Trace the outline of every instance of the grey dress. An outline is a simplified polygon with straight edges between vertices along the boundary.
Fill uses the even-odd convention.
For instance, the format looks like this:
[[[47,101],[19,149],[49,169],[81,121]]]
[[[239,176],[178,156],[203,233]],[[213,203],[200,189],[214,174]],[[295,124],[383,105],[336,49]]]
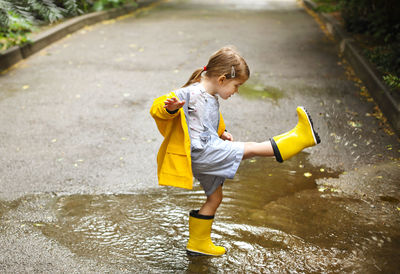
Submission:
[[[218,97],[208,94],[200,83],[196,83],[187,87],[174,91],[180,100],[186,100],[184,110],[191,140],[191,149],[192,169],[194,177],[198,179],[207,196],[211,195],[226,179],[233,179],[243,157],[244,149],[244,144],[241,142],[224,141],[219,137],[217,132],[220,118]]]

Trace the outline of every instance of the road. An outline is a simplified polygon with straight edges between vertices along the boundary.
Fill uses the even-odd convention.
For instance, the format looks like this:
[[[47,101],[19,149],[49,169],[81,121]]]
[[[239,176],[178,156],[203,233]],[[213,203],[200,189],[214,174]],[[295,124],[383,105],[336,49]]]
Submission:
[[[210,55],[224,45],[235,45],[246,59],[251,72],[247,87],[227,101],[220,100],[222,112],[228,128],[237,141],[262,141],[292,128],[296,123],[295,107],[303,104],[311,114],[322,141],[321,145],[307,150],[299,164],[294,159],[291,165],[299,172],[304,162],[312,168],[329,170],[338,175],[315,179],[313,184],[316,195],[357,201],[359,215],[370,216],[374,228],[384,217],[388,230],[382,240],[392,250],[398,250],[400,236],[394,228],[399,224],[400,192],[398,181],[400,177],[399,160],[400,148],[398,139],[384,122],[384,118],[351,69],[338,54],[337,46],[306,11],[295,1],[171,0],[161,2],[127,16],[86,27],[53,44],[0,75],[0,271],[75,271],[92,272],[133,270],[134,266],[121,268],[112,261],[106,263],[96,253],[86,257],[72,247],[67,240],[58,238],[48,230],[42,230],[45,225],[60,222],[57,207],[63,199],[72,198],[70,207],[95,197],[133,197],[147,193],[160,195],[167,192],[156,184],[156,154],[162,139],[149,113],[153,99],[183,85],[194,70],[205,65]],[[372,271],[397,269],[399,252],[390,259],[349,269]],[[302,271],[299,267],[288,264],[286,268],[276,265],[258,269]],[[186,260],[174,270],[199,271],[187,267]],[[319,268],[302,268],[307,271],[329,270],[329,265]],[[155,271],[156,267],[150,264],[142,271]],[[358,258],[375,257],[368,253]],[[143,267],[147,264],[138,262],[133,264]],[[250,168],[248,161],[242,170]]]

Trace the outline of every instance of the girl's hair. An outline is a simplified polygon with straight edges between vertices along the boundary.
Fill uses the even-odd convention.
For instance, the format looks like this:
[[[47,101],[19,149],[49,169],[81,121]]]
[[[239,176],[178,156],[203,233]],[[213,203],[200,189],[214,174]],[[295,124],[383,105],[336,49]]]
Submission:
[[[234,47],[230,46],[227,46],[220,49],[211,56],[207,64],[204,68],[200,68],[195,70],[187,82],[183,87],[188,86],[196,82],[200,82],[202,73],[205,72],[205,77],[218,77],[224,75],[228,79],[240,78],[241,79],[248,79],[250,75],[249,67],[243,57],[238,53]]]

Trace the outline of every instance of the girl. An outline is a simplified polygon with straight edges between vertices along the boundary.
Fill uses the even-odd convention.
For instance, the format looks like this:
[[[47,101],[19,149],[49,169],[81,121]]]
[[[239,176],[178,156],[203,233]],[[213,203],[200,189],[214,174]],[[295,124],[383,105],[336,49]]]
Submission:
[[[221,255],[225,253],[225,247],[215,246],[211,240],[211,228],[215,213],[222,200],[222,187],[224,180],[233,178],[242,160],[257,156],[275,156],[277,161],[281,162],[300,152],[304,148],[316,145],[321,141],[315,131],[310,117],[303,107],[297,107],[298,123],[295,128],[288,132],[272,138],[268,141],[259,143],[255,142],[234,142],[232,135],[225,130],[225,125],[219,110],[218,96],[225,100],[238,91],[239,86],[248,80],[250,73],[247,63],[233,47],[223,47],[212,55],[204,68],[197,69],[183,87],[175,91],[155,99],[150,111],[164,140],[160,148],[157,156],[159,184],[192,189],[193,176],[198,179],[208,198],[199,210],[191,210],[189,217],[189,240],[187,246],[188,254]]]

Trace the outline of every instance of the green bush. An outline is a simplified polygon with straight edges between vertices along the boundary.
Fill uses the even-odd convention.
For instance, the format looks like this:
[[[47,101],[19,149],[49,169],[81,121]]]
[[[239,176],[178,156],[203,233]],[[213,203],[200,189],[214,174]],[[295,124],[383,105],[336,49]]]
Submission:
[[[400,68],[400,7],[399,0],[340,0],[340,11],[345,24],[346,29],[351,33],[361,34],[366,37],[368,46],[365,48],[364,53],[369,60],[376,65],[377,69],[384,75],[383,79],[393,90],[400,90],[399,82]],[[323,0],[326,1],[337,2],[332,0]]]
[[[332,12],[340,11],[341,9],[341,4],[340,0],[314,0],[318,5],[316,9],[317,12],[329,13]]]
[[[34,27],[30,21],[11,11],[7,11],[7,25],[0,25],[0,50],[4,50],[12,46],[29,42],[27,34],[33,31]]]
[[[345,21],[345,24],[348,31],[358,33],[366,33],[378,40],[386,43],[390,43],[399,40],[398,34],[400,29],[400,5],[398,4],[398,0],[342,0],[342,16]]]
[[[385,82],[388,86],[394,90],[399,91],[400,91],[400,78],[394,75],[390,74],[383,76],[383,78]]]
[[[0,51],[9,47],[29,42],[27,35],[32,31],[34,26],[53,23],[67,17],[70,17],[94,11],[99,11],[120,6],[129,2],[136,2],[133,0],[0,0]]]

